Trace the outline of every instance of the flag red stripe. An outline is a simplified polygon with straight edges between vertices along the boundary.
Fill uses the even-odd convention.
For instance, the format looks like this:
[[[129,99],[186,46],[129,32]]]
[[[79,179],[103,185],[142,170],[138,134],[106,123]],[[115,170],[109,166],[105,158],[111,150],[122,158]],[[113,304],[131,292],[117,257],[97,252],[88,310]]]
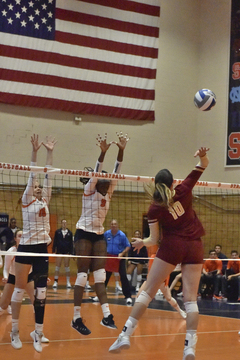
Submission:
[[[68,89],[79,91],[89,92],[103,94],[140,99],[150,100],[154,100],[154,90],[138,89],[138,88],[122,86],[111,85],[102,83],[70,79],[58,76],[49,75],[34,73],[30,73],[23,71],[19,71],[6,69],[1,72],[1,80],[11,81],[23,83],[33,84],[52,87]]]
[[[1,45],[1,56],[32,61],[48,63],[65,66],[84,69],[88,69],[95,70],[101,72],[109,72],[114,74],[130,76],[142,78],[152,79],[156,79],[156,69],[151,69],[138,67],[112,63],[107,63],[103,61],[94,60],[59,54],[57,53],[47,53],[44,51],[35,50],[16,47],[4,45]]]
[[[67,33],[59,31],[56,31],[55,36],[55,40],[60,42],[69,44],[98,49],[120,53],[128,54],[156,59],[158,58],[158,48],[151,48],[143,46],[138,46],[133,44],[129,44],[112,41],[107,40],[74,34]]]
[[[113,30],[130,33],[142,35],[152,37],[159,37],[159,27],[153,27],[134,23],[126,22],[108,18],[101,17],[84,13],[70,11],[63,9],[56,8],[56,19],[78,23],[96,27],[100,27]]]
[[[112,2],[108,0],[78,0],[78,1],[90,3],[108,7],[109,8],[116,8],[122,10],[130,11],[144,14],[159,17],[160,15],[160,7],[158,6],[153,5],[149,4],[144,4],[137,2],[131,1],[115,0]]]
[[[121,108],[91,104],[76,102],[70,102],[62,100],[47,98],[41,98],[41,102],[39,102],[39,97],[22,95],[16,94],[12,94],[0,92],[0,101],[4,103],[41,108],[45,108],[52,109],[60,111],[66,111],[71,112],[77,114],[90,114],[111,117],[122,118],[126,118],[136,120],[143,120],[154,121],[154,111],[146,111],[123,108]]]

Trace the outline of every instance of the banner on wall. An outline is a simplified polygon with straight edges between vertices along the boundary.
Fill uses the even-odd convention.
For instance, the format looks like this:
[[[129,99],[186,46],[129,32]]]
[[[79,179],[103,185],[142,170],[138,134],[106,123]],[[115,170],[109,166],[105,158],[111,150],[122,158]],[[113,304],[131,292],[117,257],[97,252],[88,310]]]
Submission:
[[[227,147],[226,162],[226,166],[240,166],[240,4],[239,0],[232,0],[231,19],[230,53],[229,80],[229,97],[228,114],[227,137]]]
[[[155,86],[158,52],[159,25],[160,11],[159,0],[116,0],[112,1],[103,0],[0,0],[0,102],[4,103],[65,111],[71,112],[75,114],[89,114],[141,120],[154,120],[155,96]]]

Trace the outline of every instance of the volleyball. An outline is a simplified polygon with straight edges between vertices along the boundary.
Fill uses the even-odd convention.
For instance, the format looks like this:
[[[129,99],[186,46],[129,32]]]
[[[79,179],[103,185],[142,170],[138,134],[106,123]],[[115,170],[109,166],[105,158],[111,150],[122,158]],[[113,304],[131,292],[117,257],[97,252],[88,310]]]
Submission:
[[[201,89],[195,94],[194,99],[194,103],[195,105],[199,110],[206,111],[210,110],[216,103],[216,96],[211,90],[207,89]]]

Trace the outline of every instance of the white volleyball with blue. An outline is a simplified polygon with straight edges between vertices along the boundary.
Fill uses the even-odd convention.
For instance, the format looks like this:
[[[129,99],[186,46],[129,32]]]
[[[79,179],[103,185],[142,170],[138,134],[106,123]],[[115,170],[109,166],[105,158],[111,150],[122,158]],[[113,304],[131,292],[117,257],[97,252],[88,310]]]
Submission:
[[[200,110],[205,111],[209,111],[216,103],[216,96],[211,90],[207,89],[201,89],[195,94],[194,99],[194,103],[196,107]]]

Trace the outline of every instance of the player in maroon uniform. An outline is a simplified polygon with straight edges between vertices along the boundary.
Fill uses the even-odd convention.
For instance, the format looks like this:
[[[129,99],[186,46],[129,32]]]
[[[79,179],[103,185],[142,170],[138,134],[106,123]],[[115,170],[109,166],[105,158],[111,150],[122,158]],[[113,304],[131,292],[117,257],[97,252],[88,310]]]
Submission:
[[[150,236],[145,240],[134,238],[134,247],[138,249],[158,243],[161,229],[161,240],[159,248],[150,271],[148,275],[145,288],[136,300],[131,313],[119,337],[109,349],[110,352],[119,352],[121,349],[130,347],[130,341],[129,337],[133,334],[139,320],[144,313],[150,302],[163,282],[180,262],[182,265],[182,271],[184,302],[187,315],[186,324],[187,329],[184,349],[183,360],[194,360],[197,338],[196,334],[199,316],[197,302],[197,292],[202,269],[203,257],[203,245],[200,237],[204,235],[204,230],[192,207],[192,190],[204,170],[207,166],[209,161],[206,153],[209,149],[202,146],[193,156],[199,156],[200,161],[184,181],[173,189],[173,175],[166,169],[159,171],[155,177],[155,186],[148,186],[147,191],[153,200],[148,212],[148,219],[150,231]]]

